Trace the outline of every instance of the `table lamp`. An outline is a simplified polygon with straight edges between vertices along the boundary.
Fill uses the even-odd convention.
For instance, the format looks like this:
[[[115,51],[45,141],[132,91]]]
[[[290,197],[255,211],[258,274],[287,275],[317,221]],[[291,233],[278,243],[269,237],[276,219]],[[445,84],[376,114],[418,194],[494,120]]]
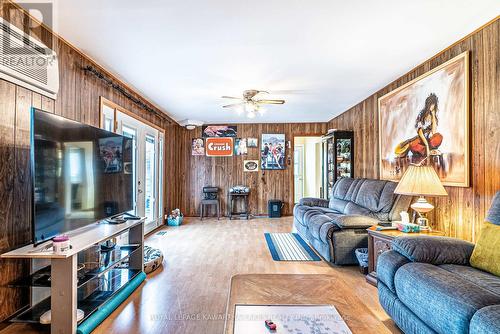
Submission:
[[[425,216],[425,214],[431,211],[435,207],[427,201],[424,196],[429,196],[433,197],[440,196],[446,196],[448,195],[433,167],[426,165],[415,165],[411,164],[407,169],[400,180],[394,192],[397,194],[415,196],[419,196],[418,200],[415,203],[411,204],[411,208],[416,212],[417,212],[420,218],[417,220],[422,229],[429,229],[428,224],[428,220]]]

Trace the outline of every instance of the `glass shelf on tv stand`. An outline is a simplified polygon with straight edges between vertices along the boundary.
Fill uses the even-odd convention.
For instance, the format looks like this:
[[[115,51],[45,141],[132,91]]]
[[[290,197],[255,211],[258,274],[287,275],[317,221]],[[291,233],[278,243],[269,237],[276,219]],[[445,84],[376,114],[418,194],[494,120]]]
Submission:
[[[78,280],[77,287],[81,287],[93,279],[97,278],[107,271],[126,261],[132,254],[140,249],[140,244],[129,244],[127,245],[116,245],[116,247],[108,251],[101,251],[101,258],[104,255],[106,263],[90,270],[85,270],[85,268],[78,272]],[[51,266],[49,265],[40,269],[28,276],[9,283],[10,287],[51,287]]]
[[[115,294],[137,275],[142,271],[134,269],[113,268],[99,276],[97,280],[94,280],[96,286],[83,285],[78,290],[77,308],[84,312],[84,318],[78,322],[83,322],[87,318],[110,298]],[[11,322],[33,323],[39,323],[41,315],[51,309],[51,298],[48,297],[14,317]]]

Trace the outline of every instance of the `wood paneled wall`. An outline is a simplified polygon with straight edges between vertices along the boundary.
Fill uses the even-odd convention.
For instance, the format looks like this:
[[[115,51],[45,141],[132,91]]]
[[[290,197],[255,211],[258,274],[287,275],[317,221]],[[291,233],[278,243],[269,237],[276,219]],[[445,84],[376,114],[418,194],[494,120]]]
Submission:
[[[356,145],[355,158],[357,162],[355,172],[355,177],[380,178],[378,162],[379,157],[378,146],[378,98],[469,49],[471,58],[470,66],[471,90],[471,125],[470,142],[472,147],[471,156],[471,188],[447,187],[449,197],[431,200],[436,207],[430,218],[433,227],[446,232],[448,236],[474,241],[477,237],[488,208],[495,192],[500,190],[500,52],[499,48],[500,30],[499,18],[443,51],[340,115],[331,120],[328,127],[333,128],[354,130]]]
[[[186,216],[198,216],[202,189],[205,186],[217,186],[221,190],[219,194],[221,198],[222,212],[226,213],[226,197],[229,187],[237,185],[246,185],[252,189],[249,200],[251,214],[267,214],[267,200],[272,199],[281,199],[284,203],[283,214],[287,215],[292,214],[294,199],[293,185],[294,181],[293,170],[293,136],[319,136],[326,133],[326,123],[291,123],[289,124],[233,124],[237,126],[238,137],[243,138],[253,137],[258,138],[260,148],[261,140],[261,133],[284,133],[287,141],[292,141],[292,148],[286,148],[287,161],[290,161],[285,170],[270,170],[255,172],[243,172],[243,160],[259,159],[260,153],[259,148],[248,148],[248,154],[243,156],[219,157],[191,156],[191,138],[201,137],[201,128],[190,131],[181,128],[178,144],[180,151],[180,157],[181,167],[179,168],[180,190],[178,201],[179,206]]]
[[[29,17],[10,2],[1,0],[0,15],[34,37],[40,40],[56,51],[59,57],[60,89],[57,99],[53,100],[4,80],[0,80],[0,253],[13,249],[31,241],[31,179],[29,161],[30,107],[36,107],[94,126],[99,126],[100,103],[98,97],[103,96],[140,117],[166,129],[165,161],[176,161],[178,152],[172,142],[181,128],[167,117],[144,111],[122,95],[91,74],[86,74],[81,68],[90,65],[105,70],[81,53],[43,27],[29,30]],[[29,272],[29,261],[0,260],[0,301],[0,322],[28,303],[29,291],[25,289],[14,289],[4,286],[9,282]],[[175,176],[177,165],[166,163],[165,184],[172,189],[178,189],[178,184]],[[165,207],[170,208],[176,206],[174,197],[169,195],[177,192],[167,192]],[[141,98],[139,94],[132,92],[137,97]]]

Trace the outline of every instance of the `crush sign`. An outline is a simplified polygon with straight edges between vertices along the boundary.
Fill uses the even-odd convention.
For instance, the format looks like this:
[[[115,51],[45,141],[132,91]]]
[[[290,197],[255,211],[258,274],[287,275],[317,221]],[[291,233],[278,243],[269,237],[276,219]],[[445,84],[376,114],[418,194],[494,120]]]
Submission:
[[[233,156],[233,138],[229,137],[210,137],[206,139],[206,156]]]

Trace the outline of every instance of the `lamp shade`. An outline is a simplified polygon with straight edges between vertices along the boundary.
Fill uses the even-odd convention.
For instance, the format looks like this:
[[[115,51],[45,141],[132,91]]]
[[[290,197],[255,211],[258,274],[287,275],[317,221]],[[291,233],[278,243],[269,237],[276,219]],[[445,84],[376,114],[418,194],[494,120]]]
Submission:
[[[433,167],[424,165],[420,166],[414,165],[410,165],[403,175],[394,192],[397,194],[416,196],[446,196],[448,195]]]

